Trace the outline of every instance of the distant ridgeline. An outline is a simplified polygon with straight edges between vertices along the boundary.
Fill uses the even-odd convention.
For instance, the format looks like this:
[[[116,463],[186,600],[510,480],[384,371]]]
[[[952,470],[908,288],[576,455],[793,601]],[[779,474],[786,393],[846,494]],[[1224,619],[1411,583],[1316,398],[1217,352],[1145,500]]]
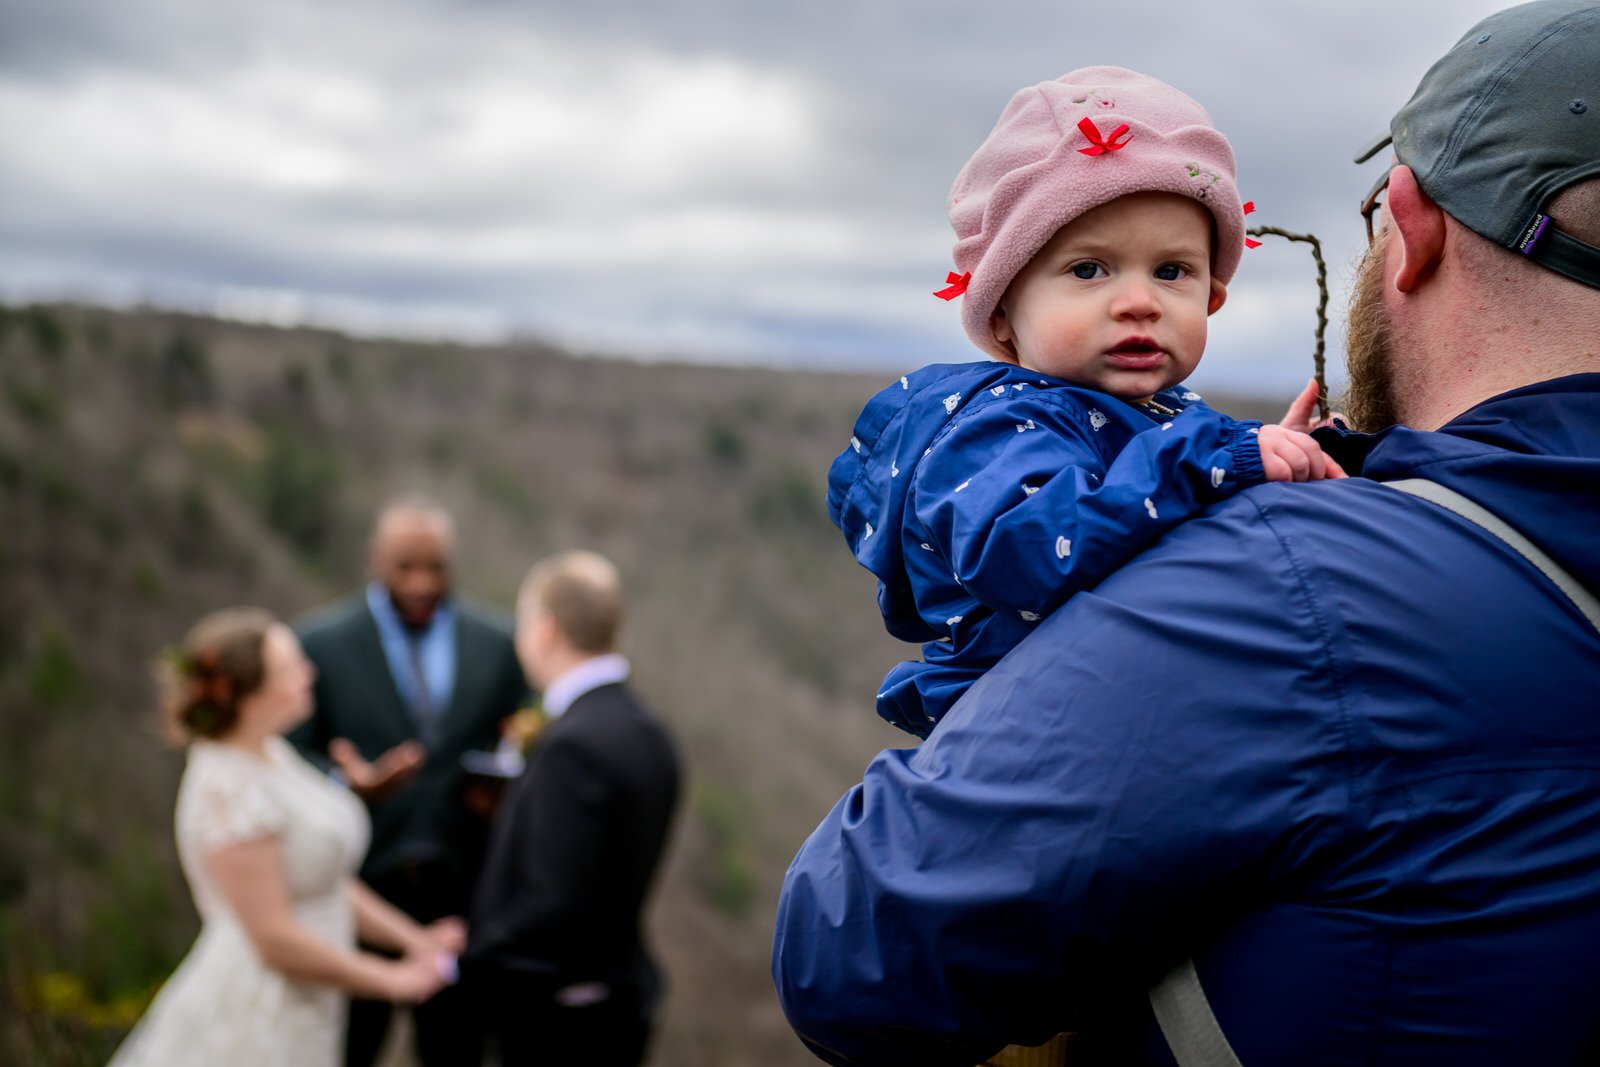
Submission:
[[[203,612],[229,603],[259,603],[288,616],[360,584],[366,522],[385,496],[418,490],[448,505],[461,525],[460,589],[505,609],[527,564],[551,550],[588,545],[615,558],[627,576],[633,601],[628,640],[642,688],[673,724],[688,756],[691,792],[656,906],[655,926],[673,984],[655,1063],[810,1064],[778,1014],[766,975],[770,913],[783,870],[800,841],[879,747],[904,743],[872,714],[874,684],[903,650],[880,632],[871,577],[855,566],[823,513],[824,472],[877,379],[577,359],[538,345],[482,348],[355,339],[323,331],[261,327],[159,311],[37,305],[0,308],[0,894],[0,1063],[99,1065],[192,937],[196,923],[172,852],[172,801],[183,758],[158,740],[149,662]]]

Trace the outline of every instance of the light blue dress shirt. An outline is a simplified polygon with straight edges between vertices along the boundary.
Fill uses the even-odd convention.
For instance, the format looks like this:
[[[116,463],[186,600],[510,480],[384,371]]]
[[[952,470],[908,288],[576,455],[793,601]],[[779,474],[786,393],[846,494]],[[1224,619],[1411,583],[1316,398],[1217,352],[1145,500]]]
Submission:
[[[441,603],[429,625],[419,631],[409,628],[401,620],[386,589],[381,583],[371,582],[366,592],[368,606],[376,622],[385,656],[398,691],[418,722],[419,732],[425,744],[433,740],[439,719],[447,709],[453,694],[457,667],[456,612],[448,600]],[[419,697],[425,684],[427,699],[425,704]]]

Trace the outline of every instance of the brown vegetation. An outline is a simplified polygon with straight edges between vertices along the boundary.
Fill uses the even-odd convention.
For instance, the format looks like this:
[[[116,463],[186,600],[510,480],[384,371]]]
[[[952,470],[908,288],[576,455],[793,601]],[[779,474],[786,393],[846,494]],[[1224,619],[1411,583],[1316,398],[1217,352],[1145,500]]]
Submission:
[[[257,603],[290,617],[358,583],[364,527],[380,501],[400,491],[421,491],[444,502],[459,518],[463,591],[507,609],[525,566],[553,550],[587,546],[614,558],[628,581],[634,606],[626,642],[645,692],[675,728],[688,760],[691,786],[652,918],[672,986],[654,1063],[700,1067],[813,1062],[783,1024],[768,978],[771,913],[784,868],[800,841],[878,749],[907,741],[873,717],[870,700],[884,669],[908,650],[881,633],[871,577],[856,566],[823,513],[824,475],[862,401],[885,379],[584,360],[531,344],[491,348],[357,340],[313,329],[282,330],[165,313],[36,306],[0,309],[0,925],[0,1062],[99,1065],[193,935],[196,921],[174,859],[170,814],[182,757],[160,744],[148,663],[203,612],[228,603]]]

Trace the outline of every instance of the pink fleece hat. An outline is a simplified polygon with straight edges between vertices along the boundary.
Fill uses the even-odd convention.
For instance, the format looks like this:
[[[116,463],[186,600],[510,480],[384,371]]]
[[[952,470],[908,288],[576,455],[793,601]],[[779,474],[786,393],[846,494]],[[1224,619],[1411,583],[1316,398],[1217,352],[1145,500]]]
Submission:
[[[1234,182],[1235,159],[1228,141],[1212,127],[1208,113],[1191,97],[1156,79],[1117,67],[1088,67],[1019,91],[1010,101],[992,132],[958,174],[949,198],[950,220],[958,238],[953,253],[958,271],[968,272],[962,314],[965,331],[982,349],[999,358],[1011,358],[994,337],[989,320],[1012,280],[1062,226],[1093,208],[1130,193],[1160,191],[1195,197],[1211,210],[1217,222],[1212,274],[1226,284],[1237,270],[1245,240],[1244,212]]]

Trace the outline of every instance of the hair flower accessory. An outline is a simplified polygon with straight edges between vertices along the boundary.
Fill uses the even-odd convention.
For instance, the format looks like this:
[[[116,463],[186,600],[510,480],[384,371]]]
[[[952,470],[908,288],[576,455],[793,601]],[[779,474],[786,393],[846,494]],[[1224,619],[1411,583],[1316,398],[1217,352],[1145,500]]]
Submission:
[[[234,685],[231,679],[223,675],[211,675],[190,678],[188,682],[189,698],[195,704],[228,705],[234,697]]]
[[[1121,124],[1113,130],[1109,136],[1104,136],[1092,120],[1086,116],[1078,124],[1078,128],[1090,142],[1090,146],[1078,149],[1080,153],[1091,156],[1097,156],[1124,148],[1131,139],[1130,126],[1126,123]]]
[[[182,675],[191,705],[226,706],[235,697],[235,684],[233,679],[221,671],[221,657],[215,649],[207,649],[194,656],[186,656],[179,650],[173,649],[168,652],[169,661]]]
[[[952,300],[966,292],[972,276],[970,271],[958,275],[954,272],[948,272],[946,280],[947,288],[935,291],[932,295],[946,301]]]

